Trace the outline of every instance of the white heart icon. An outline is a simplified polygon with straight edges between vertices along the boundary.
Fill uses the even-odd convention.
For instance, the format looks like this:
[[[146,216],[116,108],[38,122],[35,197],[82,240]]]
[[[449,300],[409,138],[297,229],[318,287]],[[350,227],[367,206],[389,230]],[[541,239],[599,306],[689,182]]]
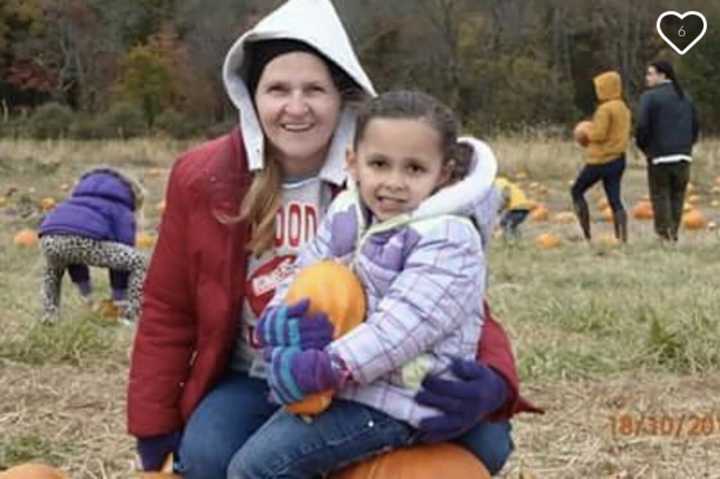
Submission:
[[[695,44],[699,42],[704,35],[707,29],[707,22],[705,16],[701,13],[697,11],[688,11],[683,14],[675,11],[666,11],[659,16],[656,23],[656,28],[659,34],[664,41],[679,54],[683,55],[689,51]],[[664,33],[661,28],[661,21],[668,16],[673,16],[677,17],[681,20],[688,16],[698,16],[702,21],[702,29],[698,36],[683,49],[679,49]]]

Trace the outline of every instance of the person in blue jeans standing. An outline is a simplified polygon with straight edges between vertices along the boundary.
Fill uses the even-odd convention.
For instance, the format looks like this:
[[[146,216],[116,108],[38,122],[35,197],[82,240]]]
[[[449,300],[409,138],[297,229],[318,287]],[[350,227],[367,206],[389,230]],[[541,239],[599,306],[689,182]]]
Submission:
[[[625,151],[629,141],[631,125],[631,114],[622,97],[622,82],[619,73],[611,70],[596,76],[593,80],[598,103],[587,136],[588,143],[585,149],[585,164],[571,188],[571,195],[575,212],[586,240],[591,241],[590,215],[588,206],[584,196],[585,192],[599,181],[601,181],[611,208],[615,237],[622,242],[627,242],[627,215],[621,199],[621,183],[626,164]]]

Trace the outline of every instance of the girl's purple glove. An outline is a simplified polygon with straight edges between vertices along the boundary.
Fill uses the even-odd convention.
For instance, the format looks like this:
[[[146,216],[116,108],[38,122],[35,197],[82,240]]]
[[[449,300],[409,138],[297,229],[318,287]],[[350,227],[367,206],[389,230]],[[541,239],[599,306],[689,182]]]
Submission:
[[[450,369],[459,380],[451,380],[429,377],[423,381],[423,388],[414,396],[418,403],[436,408],[442,411],[443,415],[423,419],[419,426],[421,442],[434,443],[454,439],[471,429],[481,420],[501,407],[507,400],[509,389],[503,377],[491,368],[472,360],[464,360],[455,358]]]
[[[155,436],[137,439],[137,450],[140,457],[142,467],[144,471],[159,471],[162,467],[165,460],[170,453],[175,453],[179,445],[181,437],[181,433],[177,430],[176,432]]]
[[[306,395],[326,390],[335,389],[339,386],[342,374],[340,367],[329,354],[321,350],[312,349],[303,351],[295,347],[284,347],[282,348],[265,348],[265,357],[270,366],[268,381],[272,392],[276,400],[283,404],[288,404],[302,400]]]
[[[309,305],[309,299],[303,299],[290,306],[283,305],[269,308],[264,311],[258,322],[255,333],[257,342],[262,348],[271,347],[296,347],[302,349],[322,349],[333,340],[334,327],[325,314],[321,313],[310,316],[307,312]]]

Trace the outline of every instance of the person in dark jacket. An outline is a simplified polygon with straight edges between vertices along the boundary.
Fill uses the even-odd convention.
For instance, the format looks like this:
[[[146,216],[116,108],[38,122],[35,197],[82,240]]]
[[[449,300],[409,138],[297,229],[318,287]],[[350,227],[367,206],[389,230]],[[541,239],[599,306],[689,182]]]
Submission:
[[[695,108],[690,98],[685,94],[676,77],[673,67],[669,62],[661,60],[652,63],[648,66],[646,74],[646,83],[649,89],[641,97],[637,116],[636,135],[636,143],[646,156],[648,163],[648,179],[651,202],[653,206],[655,232],[664,240],[677,241],[679,227],[682,215],[685,192],[689,178],[692,148],[698,137],[699,127]]]
[[[61,203],[47,215],[40,227],[40,246],[46,260],[42,283],[42,322],[55,322],[59,317],[59,310],[62,278],[66,269],[83,298],[90,304],[92,289],[88,265],[108,268],[113,300],[122,307],[121,320],[130,323],[138,314],[140,303],[140,291],[146,268],[146,257],[134,248],[136,229],[135,215],[142,207],[144,192],[139,183],[123,173],[112,168],[102,167],[93,169],[81,176],[69,199]]]

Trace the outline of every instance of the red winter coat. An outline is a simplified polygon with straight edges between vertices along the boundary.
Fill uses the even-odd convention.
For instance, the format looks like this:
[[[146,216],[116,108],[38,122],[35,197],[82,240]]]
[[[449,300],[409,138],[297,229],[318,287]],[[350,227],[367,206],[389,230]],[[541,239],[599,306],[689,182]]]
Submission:
[[[171,171],[166,196],[166,209],[163,215],[158,241],[151,260],[144,287],[142,313],[134,343],[128,389],[128,431],[138,437],[154,436],[182,429],[186,421],[200,401],[227,370],[237,335],[236,329],[244,293],[247,256],[245,248],[249,233],[246,224],[221,224],[213,211],[237,216],[238,206],[251,182],[239,129],[202,145],[180,156]],[[509,342],[500,325],[487,312],[478,357],[505,377],[512,391],[507,403],[492,418],[508,418],[515,412],[534,409],[518,396],[518,379]]]

